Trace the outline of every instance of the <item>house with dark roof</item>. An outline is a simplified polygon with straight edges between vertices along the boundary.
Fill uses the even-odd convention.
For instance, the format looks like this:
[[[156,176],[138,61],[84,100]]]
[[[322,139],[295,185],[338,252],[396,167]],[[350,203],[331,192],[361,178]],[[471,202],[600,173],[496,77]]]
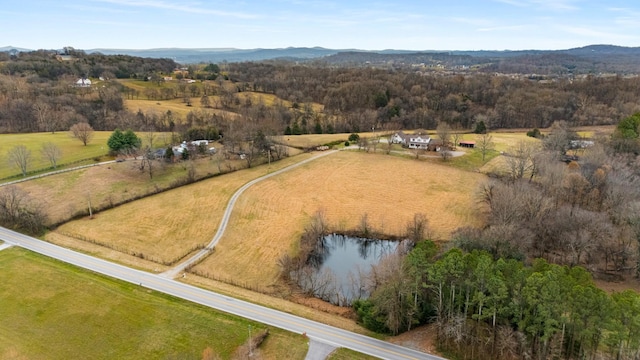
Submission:
[[[407,147],[413,149],[427,149],[431,140],[430,136],[424,135],[408,135]]]

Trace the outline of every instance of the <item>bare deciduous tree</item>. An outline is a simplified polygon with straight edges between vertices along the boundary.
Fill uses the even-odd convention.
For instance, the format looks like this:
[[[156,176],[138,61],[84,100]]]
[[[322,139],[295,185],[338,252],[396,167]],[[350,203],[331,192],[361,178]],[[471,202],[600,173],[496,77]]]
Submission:
[[[56,169],[58,160],[62,157],[62,152],[60,148],[56,145],[50,142],[45,142],[47,143],[42,144],[41,151],[42,158],[48,161],[51,165],[53,169]]]
[[[29,165],[31,161],[31,151],[24,145],[17,145],[8,151],[8,155],[7,153],[9,163],[20,170],[23,176],[26,176],[27,170]]]
[[[537,148],[536,144],[522,140],[513,147],[511,147],[506,155],[506,163],[509,176],[514,180],[520,179],[527,175],[533,178],[536,172],[536,163],[534,158],[537,152]]]
[[[443,160],[446,161],[451,157],[451,153],[449,150],[451,142],[451,128],[449,124],[445,122],[442,122],[437,125],[436,132],[439,138],[442,143],[440,149],[440,154]]]
[[[438,137],[442,142],[442,148],[446,148],[449,146],[447,145],[451,143],[451,128],[449,124],[445,122],[440,122],[437,127],[436,129],[436,133]]]
[[[44,229],[44,225],[46,221],[46,215],[39,204],[31,199],[27,193],[14,186],[8,186],[0,189],[0,224],[4,226],[29,232],[29,233],[38,235],[42,233]]]
[[[73,125],[70,129],[72,136],[76,138],[82,142],[86,146],[93,138],[94,134],[94,130],[89,124],[85,122],[81,122]]]
[[[494,144],[492,136],[487,132],[486,132],[478,136],[477,145],[477,147],[481,153],[482,155],[482,161],[484,162],[486,158],[486,156],[490,151],[494,149]]]
[[[416,243],[420,241],[424,240],[428,230],[428,220],[425,214],[421,213],[416,213],[411,221],[408,222],[406,228],[406,237]]]
[[[40,100],[33,103],[33,108],[36,115],[38,124],[38,128],[44,131],[54,133],[56,129],[55,128],[55,122],[51,121],[50,116],[52,112],[50,106],[45,102]]]

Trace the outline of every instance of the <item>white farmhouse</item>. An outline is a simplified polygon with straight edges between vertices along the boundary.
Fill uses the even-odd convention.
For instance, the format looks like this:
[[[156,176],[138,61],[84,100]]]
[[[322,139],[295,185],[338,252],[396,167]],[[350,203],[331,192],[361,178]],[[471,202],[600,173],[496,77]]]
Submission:
[[[91,85],[91,80],[87,78],[81,78],[76,81],[76,86],[81,87],[90,87]]]
[[[431,140],[432,139],[428,136],[424,135],[408,135],[408,137],[407,146],[412,149],[428,149],[429,144]]]

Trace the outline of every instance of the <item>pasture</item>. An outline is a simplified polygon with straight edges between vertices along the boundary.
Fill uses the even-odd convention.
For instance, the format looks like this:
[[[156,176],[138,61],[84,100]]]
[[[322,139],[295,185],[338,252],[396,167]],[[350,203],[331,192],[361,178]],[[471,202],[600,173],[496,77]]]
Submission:
[[[213,254],[195,269],[205,273],[216,274],[216,278],[242,282],[252,287],[274,283],[278,273],[277,260],[284,254],[295,251],[298,238],[313,213],[323,208],[331,224],[338,230],[355,229],[365,213],[373,230],[389,234],[402,234],[406,223],[417,213],[426,213],[434,239],[445,239],[459,226],[480,224],[476,213],[473,192],[484,175],[464,171],[445,165],[376,154],[341,152],[315,161],[260,183],[246,191],[237,204],[226,233]],[[48,240],[88,252],[101,251],[109,257],[114,253],[96,246],[87,248],[87,240],[106,244],[130,254],[135,253],[158,262],[172,262],[210,241],[216,231],[228,199],[243,184],[260,176],[311,156],[304,154],[265,166],[238,171],[133,202],[99,213],[91,220],[86,218],[66,223],[46,236]],[[162,271],[164,267],[132,257],[118,256],[117,260],[150,270]]]
[[[95,131],[93,140],[86,146],[79,140],[75,138],[67,131],[53,133],[5,134],[0,135],[0,179],[21,175],[20,169],[9,163],[7,152],[11,149],[18,145],[24,145],[31,153],[31,160],[27,170],[31,172],[43,171],[51,168],[49,161],[41,155],[42,144],[50,142],[60,147],[61,152],[61,158],[57,161],[59,169],[70,166],[76,166],[93,163],[98,159],[104,157],[108,152],[107,141],[112,132]]]
[[[0,252],[0,284],[0,298],[3,302],[0,311],[0,359],[72,359],[76,358],[99,359],[200,359],[205,349],[209,348],[221,359],[239,358],[235,352],[248,340],[248,325],[257,333],[266,326],[123,282],[80,269],[19,248],[10,248]],[[306,338],[271,327],[269,336],[255,353],[263,359],[279,359],[285,356],[292,359],[304,359],[307,349]]]
[[[218,109],[206,108],[201,105],[200,98],[201,97],[191,98],[192,106],[187,106],[182,99],[158,100],[151,100],[129,99],[124,100],[125,106],[130,112],[137,113],[139,109],[147,115],[153,114],[160,116],[170,111],[175,116],[184,118],[189,112],[196,111],[203,111],[228,117],[231,119],[236,119],[239,115],[233,112]]]
[[[288,146],[300,148],[308,148],[321,145],[335,141],[345,141],[349,138],[350,134],[344,133],[338,134],[315,134],[293,135],[284,135],[279,138],[279,143],[280,142]],[[364,133],[360,136],[366,136]]]
[[[47,240],[75,248],[74,243],[85,251],[105,251],[96,247],[86,248],[88,242],[103,243],[128,254],[135,253],[139,256],[155,260],[160,263],[170,263],[186,255],[196,248],[209,242],[214,235],[229,199],[236,190],[250,180],[295,163],[311,156],[310,154],[304,154],[272,163],[234,172],[182,187],[133,202],[96,214],[93,219],[86,218],[65,223],[47,236]],[[156,186],[143,176],[133,183],[123,170],[101,168],[87,177],[108,182],[101,189],[103,197],[108,200],[110,195],[117,196],[116,187],[120,185],[120,192],[137,189]],[[136,261],[136,258],[124,257],[117,260],[154,271],[160,265]],[[86,194],[79,190],[79,204],[86,205]],[[217,171],[214,163],[206,165],[213,171]],[[108,173],[103,176],[96,175],[98,171]],[[43,183],[41,191],[46,191],[47,185]],[[98,196],[97,191],[92,190],[92,196]],[[128,161],[116,165],[127,166]],[[78,187],[83,181],[77,180]],[[66,192],[61,189],[61,196]],[[92,185],[89,189],[96,189]]]
[[[234,281],[266,291],[276,282],[279,270],[278,261],[284,254],[295,254],[300,235],[314,213],[319,210],[323,210],[330,225],[337,231],[357,229],[364,215],[374,232],[396,235],[404,234],[406,225],[416,213],[424,213],[427,217],[432,238],[440,240],[448,239],[452,231],[461,226],[481,225],[474,194],[477,184],[485,178],[482,174],[463,171],[446,165],[382,155],[351,152],[341,152],[317,160],[283,174],[258,183],[246,191],[237,203],[225,235],[212,254],[194,268],[195,272],[226,281]]]
[[[222,86],[233,92],[234,96],[242,103],[263,104],[267,106],[283,106],[289,108],[293,106],[293,102],[282,99],[273,94],[250,91],[237,92],[237,86],[227,81],[221,83],[216,81],[207,81],[203,82],[199,81],[187,85],[186,93],[190,96],[191,106],[187,106],[183,101],[182,96],[178,89],[179,81],[173,80],[166,82],[161,82],[159,85],[152,81],[146,81],[126,79],[117,81],[125,86],[138,92],[138,94],[135,98],[125,99],[125,105],[129,111],[136,112],[140,110],[146,113],[165,113],[168,109],[174,114],[185,116],[191,111],[202,110],[222,115],[237,117],[237,113],[220,109],[214,104],[219,104],[220,100],[219,89]],[[162,89],[171,89],[177,94],[177,98],[165,100],[158,100],[150,99],[146,93],[149,90],[160,90]],[[212,88],[214,94],[209,94],[209,99],[213,108],[205,108],[201,103],[202,90],[204,82]],[[310,104],[314,112],[323,112],[323,105],[316,103]],[[200,93],[192,97],[189,88],[195,85]],[[304,111],[301,105],[300,111]]]

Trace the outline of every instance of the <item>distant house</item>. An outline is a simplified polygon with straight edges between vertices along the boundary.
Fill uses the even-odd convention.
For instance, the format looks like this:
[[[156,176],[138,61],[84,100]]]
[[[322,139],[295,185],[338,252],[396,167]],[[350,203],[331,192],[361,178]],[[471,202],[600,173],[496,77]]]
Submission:
[[[428,149],[429,143],[431,142],[431,138],[429,136],[425,135],[408,135],[407,147],[413,149]]]
[[[192,142],[191,140],[191,145],[196,146],[204,145],[208,145],[209,143],[209,141],[207,140],[193,140]]]
[[[459,146],[461,147],[470,148],[474,148],[476,143],[473,141],[469,141],[463,140],[459,142]]]
[[[595,144],[594,141],[586,140],[571,140],[570,143],[570,149],[578,149],[587,148],[592,146]]]
[[[71,55],[68,55],[60,54],[61,55],[56,55],[56,59],[59,61],[72,61],[76,59]]]
[[[91,80],[86,78],[81,78],[77,80],[75,84],[76,84],[77,87],[90,87],[91,85]]]
[[[174,79],[170,76],[166,76],[162,79],[165,81],[170,81]]]
[[[407,135],[402,131],[400,131],[396,133],[391,137],[391,142],[395,144],[406,144]]]
[[[428,135],[420,134],[405,134],[404,132],[400,131],[391,136],[391,142],[395,144],[400,144],[404,147],[407,147],[413,149],[427,149],[431,139]]]

